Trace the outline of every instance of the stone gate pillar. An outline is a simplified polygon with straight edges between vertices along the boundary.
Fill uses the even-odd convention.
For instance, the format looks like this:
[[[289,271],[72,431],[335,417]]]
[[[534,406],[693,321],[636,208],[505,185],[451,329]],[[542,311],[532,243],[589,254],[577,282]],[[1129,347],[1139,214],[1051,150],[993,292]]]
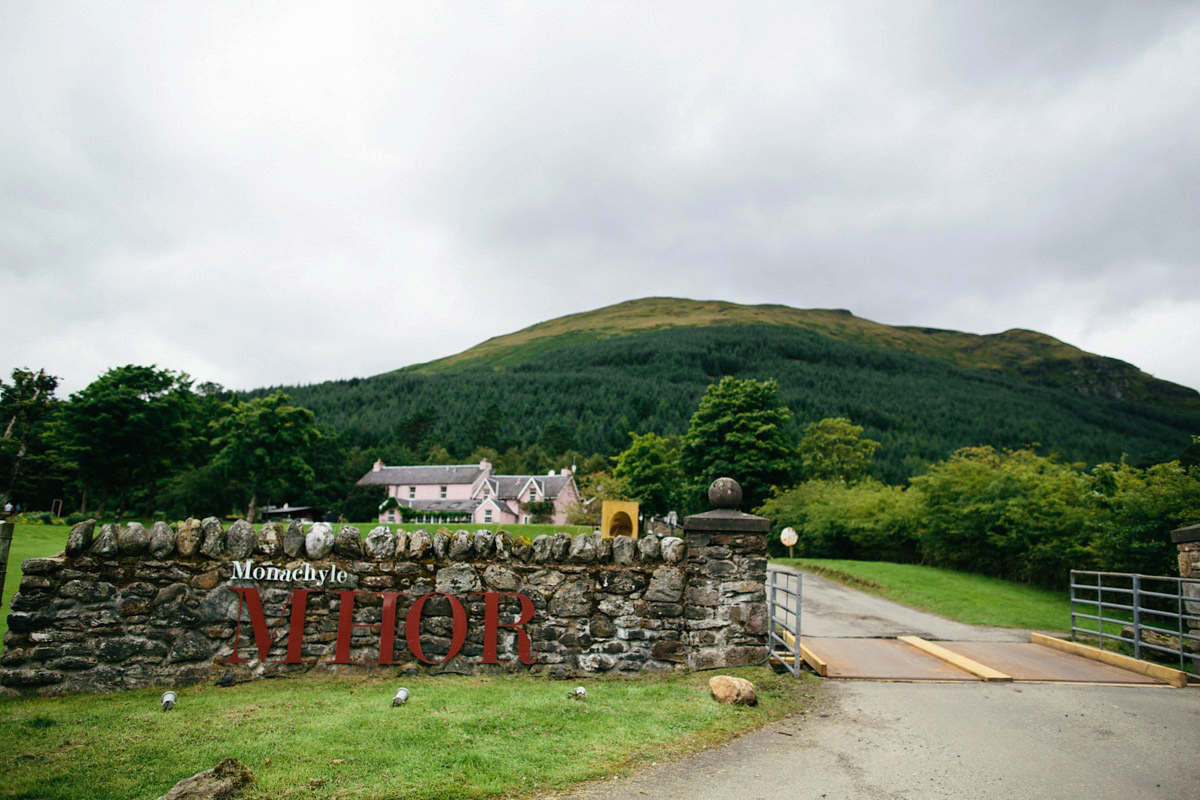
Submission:
[[[1200,579],[1200,524],[1198,524],[1172,531],[1171,536],[1179,551],[1178,560],[1180,578]],[[1195,616],[1200,616],[1200,584],[1183,584],[1182,589],[1185,599],[1185,613]],[[1193,620],[1187,623],[1190,627],[1190,633],[1195,636],[1200,636],[1200,621]]]
[[[736,666],[765,663],[768,657],[768,614],[765,589],[769,520],[737,510],[742,498],[741,487],[731,478],[718,478],[710,487],[708,497],[713,510],[685,518],[683,526],[687,544],[684,639],[688,650],[688,666],[693,669]]]

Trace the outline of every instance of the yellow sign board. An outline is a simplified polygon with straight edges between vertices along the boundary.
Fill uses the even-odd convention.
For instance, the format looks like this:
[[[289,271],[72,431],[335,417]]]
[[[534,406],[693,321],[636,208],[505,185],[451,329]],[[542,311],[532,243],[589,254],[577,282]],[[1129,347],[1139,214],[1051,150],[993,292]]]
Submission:
[[[602,506],[602,514],[601,533],[604,538],[611,538],[617,536],[628,536],[638,538],[638,525],[639,503],[630,501],[618,501],[604,500]]]

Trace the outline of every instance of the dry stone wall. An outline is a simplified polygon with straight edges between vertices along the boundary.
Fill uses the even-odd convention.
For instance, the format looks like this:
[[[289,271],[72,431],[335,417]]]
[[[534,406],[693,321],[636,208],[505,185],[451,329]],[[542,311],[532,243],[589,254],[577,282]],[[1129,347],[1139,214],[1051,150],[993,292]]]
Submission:
[[[7,690],[48,694],[96,691],[329,670],[417,669],[430,672],[549,671],[561,674],[658,671],[762,663],[766,658],[766,519],[759,534],[697,517],[701,529],[678,537],[613,538],[560,533],[523,541],[502,532],[424,531],[394,533],[382,525],[364,535],[357,527],[268,523],[258,532],[241,520],[225,528],[216,518],[153,526],[82,523],[70,530],[63,554],[25,561],[18,594],[13,599],[0,664],[0,682]]]

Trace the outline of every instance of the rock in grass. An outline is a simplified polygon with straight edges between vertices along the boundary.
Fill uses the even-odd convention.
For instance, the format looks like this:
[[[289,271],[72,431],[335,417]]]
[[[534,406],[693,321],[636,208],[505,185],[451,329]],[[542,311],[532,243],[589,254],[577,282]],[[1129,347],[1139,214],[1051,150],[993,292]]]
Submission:
[[[750,681],[732,676],[719,675],[709,679],[709,686],[715,700],[723,704],[733,704],[753,706],[757,705],[757,699],[754,685]]]
[[[233,758],[226,758],[213,768],[203,771],[181,781],[157,800],[231,800],[241,795],[244,789],[254,782],[253,775],[245,765]]]

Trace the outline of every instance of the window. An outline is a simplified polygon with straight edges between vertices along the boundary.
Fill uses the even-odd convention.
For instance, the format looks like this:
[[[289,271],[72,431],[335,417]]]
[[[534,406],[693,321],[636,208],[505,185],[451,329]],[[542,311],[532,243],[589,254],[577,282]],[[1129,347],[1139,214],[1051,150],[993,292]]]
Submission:
[[[447,486],[440,486],[440,498],[445,499],[447,496]]]
[[[409,499],[414,499],[416,494],[416,489],[413,485],[408,488],[408,495]]]
[[[492,509],[485,509],[484,514],[484,523],[492,523]]]
[[[395,510],[389,510],[387,514],[387,522],[391,523],[395,523]]]

